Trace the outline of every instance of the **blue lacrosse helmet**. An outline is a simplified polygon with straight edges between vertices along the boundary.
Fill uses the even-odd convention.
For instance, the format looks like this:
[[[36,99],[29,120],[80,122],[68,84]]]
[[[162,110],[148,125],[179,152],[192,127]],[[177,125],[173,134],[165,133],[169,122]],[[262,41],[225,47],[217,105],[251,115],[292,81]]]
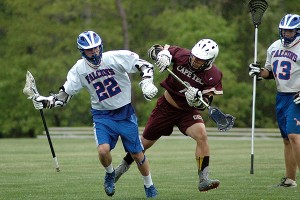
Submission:
[[[100,65],[103,51],[103,47],[102,40],[98,34],[93,31],[85,31],[78,35],[77,42],[78,48],[81,54],[83,59],[85,59],[90,66],[94,68],[98,68]],[[91,57],[88,57],[84,52],[84,50],[95,48],[95,47],[99,47],[99,55],[95,54]]]
[[[296,14],[286,14],[281,20],[279,24],[279,35],[281,40],[284,47],[292,47],[295,43],[299,41],[300,37],[300,16]],[[296,34],[292,37],[286,37],[282,34],[282,30],[284,29],[287,30],[296,30]]]

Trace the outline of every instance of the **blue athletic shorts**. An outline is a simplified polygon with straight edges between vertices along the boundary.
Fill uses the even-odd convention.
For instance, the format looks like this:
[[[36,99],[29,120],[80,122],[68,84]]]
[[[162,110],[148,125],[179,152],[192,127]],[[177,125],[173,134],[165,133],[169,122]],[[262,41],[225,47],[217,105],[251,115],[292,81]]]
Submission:
[[[292,133],[296,134],[300,134],[300,105],[296,105],[293,101],[293,97],[296,93],[282,93],[278,92],[276,98],[276,115],[278,124],[282,137],[286,139],[288,138],[288,134]]]
[[[135,114],[132,114],[131,116],[125,119],[121,120],[116,120],[109,118],[93,118],[94,122],[94,133],[96,144],[97,146],[101,144],[109,144],[111,150],[114,149],[120,135],[121,141],[122,139],[123,146],[126,152],[134,153],[138,153],[144,150],[140,139],[138,129],[137,118]]]

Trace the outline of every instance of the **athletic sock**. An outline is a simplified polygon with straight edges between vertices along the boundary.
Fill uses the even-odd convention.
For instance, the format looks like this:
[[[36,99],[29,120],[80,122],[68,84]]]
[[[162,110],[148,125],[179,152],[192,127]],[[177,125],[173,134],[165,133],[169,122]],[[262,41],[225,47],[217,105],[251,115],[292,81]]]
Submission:
[[[146,188],[149,188],[152,184],[153,186],[152,177],[151,179],[151,174],[150,171],[148,176],[143,176],[144,182],[144,186],[145,184]]]
[[[106,172],[108,173],[112,173],[114,171],[113,166],[111,163],[108,167],[105,167]]]
[[[123,159],[128,163],[126,164],[131,165],[132,164],[134,160],[131,155],[130,153],[127,153],[125,157]]]
[[[198,176],[199,174],[200,181],[204,179],[208,179],[208,172],[209,160],[209,156],[206,156],[202,157],[197,157],[196,159],[198,170]]]

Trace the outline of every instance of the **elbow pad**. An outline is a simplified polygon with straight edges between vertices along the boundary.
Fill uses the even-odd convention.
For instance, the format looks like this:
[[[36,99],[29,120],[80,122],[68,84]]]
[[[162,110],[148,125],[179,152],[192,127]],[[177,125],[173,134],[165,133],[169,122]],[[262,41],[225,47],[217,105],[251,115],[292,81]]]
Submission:
[[[153,70],[154,68],[152,64],[144,60],[140,59],[139,60],[135,65],[135,67],[136,67],[141,71],[140,75],[141,75],[143,79],[146,78],[153,78]]]

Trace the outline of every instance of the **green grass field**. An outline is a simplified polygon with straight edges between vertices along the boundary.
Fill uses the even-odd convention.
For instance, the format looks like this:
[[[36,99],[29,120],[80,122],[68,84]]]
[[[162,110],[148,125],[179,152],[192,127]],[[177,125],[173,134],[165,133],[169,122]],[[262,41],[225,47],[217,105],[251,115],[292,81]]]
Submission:
[[[211,155],[210,166],[210,177],[219,179],[221,183],[218,189],[203,193],[198,192],[197,188],[198,180],[194,155],[195,143],[192,139],[173,136],[174,137],[163,138],[150,149],[146,153],[151,165],[152,178],[159,192],[158,199],[199,200],[240,200],[244,199],[259,200],[274,200],[279,199],[300,200],[300,185],[296,188],[279,188],[275,187],[284,173],[283,150],[281,139],[255,139],[255,145],[254,174],[250,174],[251,140],[228,138],[224,139],[218,138],[210,138]],[[143,187],[143,181],[135,165],[119,181],[116,185],[116,191],[113,197],[106,196],[103,188],[104,170],[98,160],[94,138],[80,139],[64,139],[52,138],[53,143],[62,172],[56,172],[54,166],[47,139],[0,139],[0,200],[23,199],[45,200],[54,199],[61,200],[88,199],[146,199]],[[118,165],[124,155],[120,140],[118,146],[112,151],[114,167]]]

